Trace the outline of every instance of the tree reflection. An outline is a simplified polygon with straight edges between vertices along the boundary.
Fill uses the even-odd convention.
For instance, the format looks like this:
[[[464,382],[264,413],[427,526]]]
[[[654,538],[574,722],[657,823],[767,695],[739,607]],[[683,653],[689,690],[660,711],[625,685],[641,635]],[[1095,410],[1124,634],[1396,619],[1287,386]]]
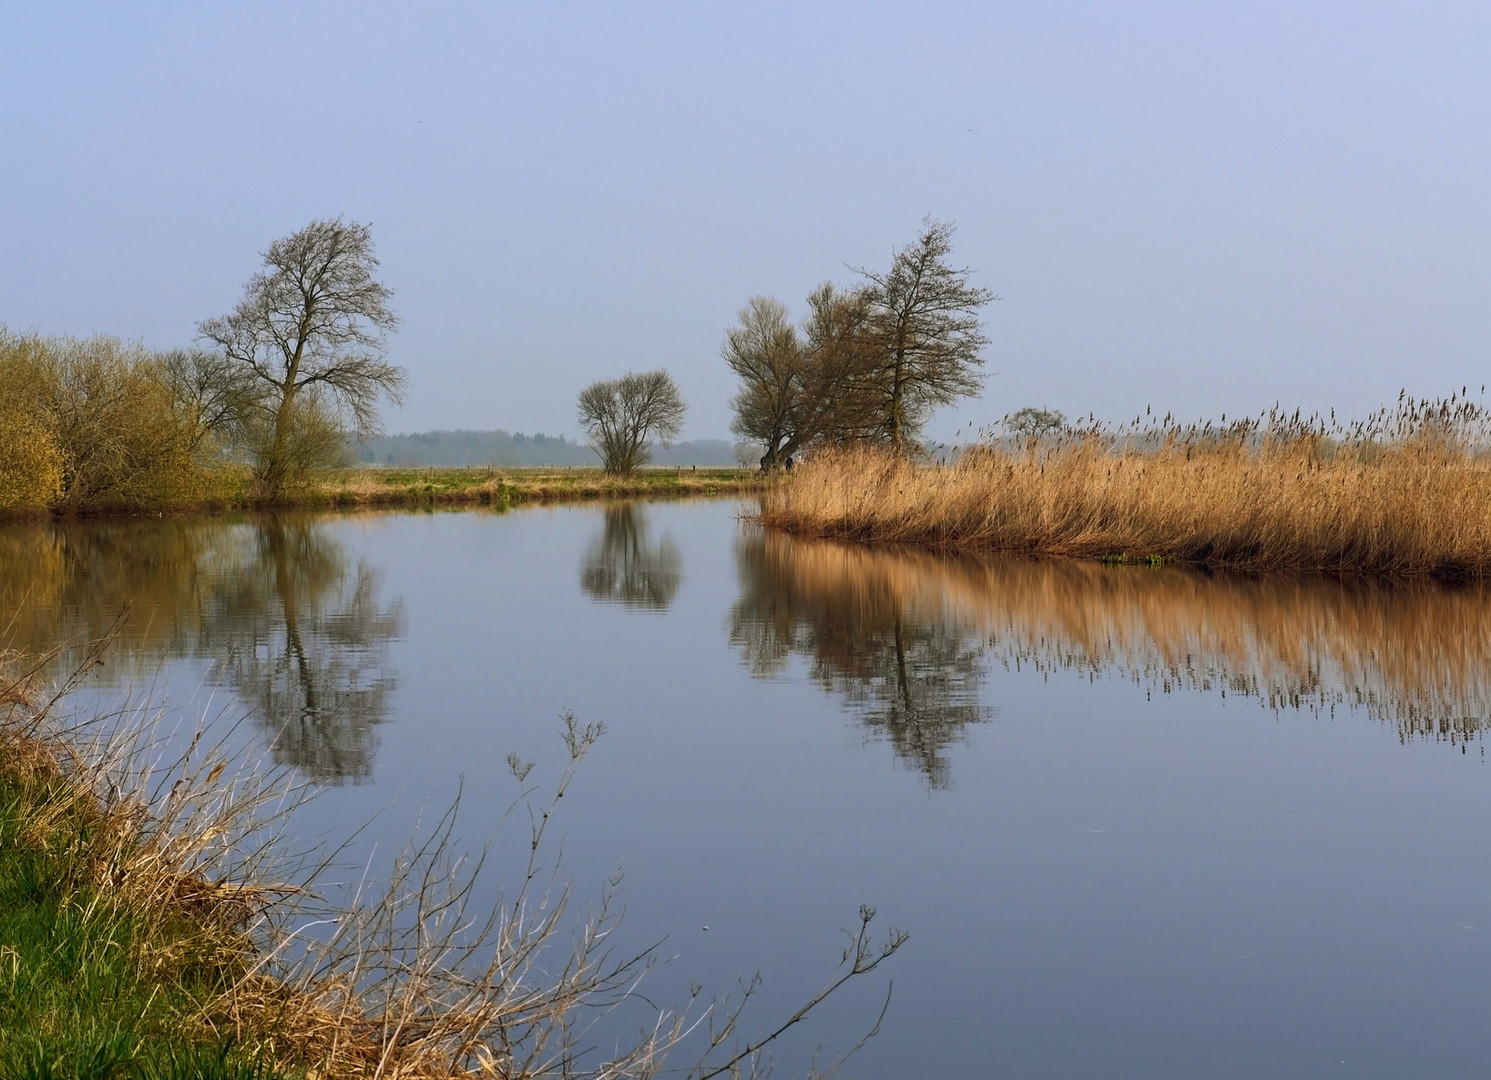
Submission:
[[[984,642],[964,623],[945,617],[913,581],[885,570],[896,568],[860,550],[838,545],[801,545],[780,534],[755,531],[743,536],[736,546],[741,594],[730,615],[730,639],[754,674],[766,677],[782,669],[794,653],[807,659],[811,676],[829,692],[837,694],[862,723],[889,741],[899,758],[919,768],[933,789],[951,784],[946,749],[970,724],[989,719],[993,710],[978,703],[978,689],[984,673]]]
[[[949,688],[972,687],[979,658],[1015,671],[1127,680],[1161,693],[1188,691],[1252,697],[1269,708],[1332,714],[1342,706],[1395,726],[1402,742],[1426,737],[1461,746],[1483,735],[1491,713],[1491,582],[1447,588],[1432,581],[1278,573],[1260,576],[1205,574],[1177,567],[1148,569],[1057,559],[951,557],[904,549],[877,549],[753,532],[739,544],[742,597],[731,620],[731,637],[756,675],[770,675],[795,653],[810,657],[814,675],[847,695],[882,701],[901,673],[893,668],[895,625],[877,612],[891,612],[922,636],[942,633],[954,643],[927,647],[929,670],[946,670]]]
[[[681,557],[676,547],[666,535],[655,545],[649,543],[647,518],[642,507],[629,503],[606,505],[601,533],[590,543],[581,568],[581,587],[591,598],[604,603],[618,603],[631,607],[663,611],[670,606],[682,582]]]
[[[321,780],[367,779],[376,747],[375,727],[387,717],[395,678],[388,665],[387,644],[400,631],[401,604],[379,604],[376,573],[363,562],[352,567],[340,545],[311,521],[270,519],[258,526],[256,572],[243,575],[223,596],[225,638],[220,644],[220,677],[246,700],[274,733],[275,758]]]
[[[60,641],[78,643],[103,636],[126,609],[129,614],[113,647],[115,679],[166,660],[187,657],[209,661],[213,680],[234,690],[271,734],[276,759],[324,782],[367,779],[376,749],[375,728],[387,717],[396,680],[388,661],[388,643],[401,630],[402,604],[380,601],[377,574],[363,562],[354,564],[326,526],[308,518],[267,518],[247,524],[196,521],[37,525],[0,533],[0,593],[11,613],[12,646],[40,652]],[[59,672],[70,662],[65,652],[56,662]]]

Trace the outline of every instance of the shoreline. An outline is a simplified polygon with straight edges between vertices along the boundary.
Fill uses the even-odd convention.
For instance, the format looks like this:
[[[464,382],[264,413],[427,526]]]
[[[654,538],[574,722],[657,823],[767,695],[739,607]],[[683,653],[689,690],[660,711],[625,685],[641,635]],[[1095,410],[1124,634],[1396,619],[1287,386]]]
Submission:
[[[53,520],[112,519],[214,515],[247,512],[450,506],[506,506],[614,499],[716,497],[757,493],[772,487],[774,481],[753,468],[650,467],[628,476],[609,476],[598,467],[407,467],[344,468],[318,474],[302,489],[277,501],[252,497],[247,475],[226,476],[218,491],[197,498],[156,505],[37,509],[0,513],[0,524]]]

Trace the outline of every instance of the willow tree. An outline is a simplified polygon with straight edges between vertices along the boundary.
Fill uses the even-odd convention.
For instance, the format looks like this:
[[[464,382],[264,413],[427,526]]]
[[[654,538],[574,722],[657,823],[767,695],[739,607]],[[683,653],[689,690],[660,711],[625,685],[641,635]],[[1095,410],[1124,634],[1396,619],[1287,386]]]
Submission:
[[[869,310],[862,295],[824,284],[809,296],[809,313],[801,333],[789,322],[785,307],[773,298],[753,297],[738,315],[737,324],[728,330],[720,353],[741,382],[732,404],[736,414],[731,430],[764,446],[761,467],[771,469],[802,449],[824,441],[842,441],[862,436],[874,423],[877,388],[875,356],[866,333]]]
[[[773,298],[756,296],[739,312],[737,324],[727,330],[721,356],[740,380],[740,388],[731,403],[736,413],[731,431],[761,445],[765,451],[760,462],[763,469],[772,468],[808,436],[803,421],[805,359],[803,345],[783,305]]]
[[[982,328],[980,309],[996,298],[992,291],[970,284],[970,269],[952,267],[948,262],[954,225],[928,218],[919,239],[896,253],[888,273],[858,269],[865,282],[862,294],[869,309],[869,335],[876,358],[879,403],[875,423],[881,437],[901,448],[915,436],[933,408],[980,392],[982,351],[989,341]]]
[[[386,339],[399,323],[389,304],[391,290],[376,278],[377,262],[369,226],[337,219],[314,221],[291,236],[275,241],[263,254],[264,268],[247,283],[242,300],[232,313],[199,324],[200,337],[221,352],[231,376],[247,389],[236,395],[240,412],[236,428],[253,461],[262,494],[272,499],[311,468],[339,463],[351,433],[363,439],[379,433],[378,406],[381,396],[401,403],[406,372],[386,360]]]
[[[686,408],[673,379],[663,370],[644,373],[629,373],[618,379],[595,382],[582,390],[578,398],[578,419],[601,458],[606,472],[624,476],[650,461],[649,443],[654,439],[668,446],[681,430]]]

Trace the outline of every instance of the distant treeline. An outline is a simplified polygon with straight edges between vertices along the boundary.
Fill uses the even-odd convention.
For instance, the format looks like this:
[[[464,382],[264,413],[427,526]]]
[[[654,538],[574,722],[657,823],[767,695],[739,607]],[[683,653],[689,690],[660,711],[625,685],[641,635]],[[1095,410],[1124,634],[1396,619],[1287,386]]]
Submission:
[[[515,433],[500,430],[442,430],[411,434],[378,436],[357,447],[356,456],[362,464],[450,466],[598,466],[599,456],[590,446],[561,436]],[[725,440],[708,439],[675,443],[671,447],[653,446],[651,460],[654,465],[727,467],[739,464],[735,444]],[[747,460],[753,464],[756,457],[746,454]]]

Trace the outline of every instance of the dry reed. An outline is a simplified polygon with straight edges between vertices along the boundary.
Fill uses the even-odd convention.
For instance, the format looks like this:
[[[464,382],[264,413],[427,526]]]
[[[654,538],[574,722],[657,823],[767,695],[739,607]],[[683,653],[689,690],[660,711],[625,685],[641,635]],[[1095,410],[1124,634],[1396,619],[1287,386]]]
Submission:
[[[1351,425],[1275,412],[1221,426],[1140,420],[1113,431],[1095,423],[1043,439],[988,439],[944,464],[920,465],[876,448],[820,453],[797,470],[792,483],[768,491],[760,514],[763,523],[795,533],[961,550],[1038,553],[1088,558],[1177,562],[1253,571],[1288,569],[1406,575],[1486,577],[1491,569],[1491,424],[1482,407],[1457,396],[1437,403],[1402,398],[1396,407]]]

